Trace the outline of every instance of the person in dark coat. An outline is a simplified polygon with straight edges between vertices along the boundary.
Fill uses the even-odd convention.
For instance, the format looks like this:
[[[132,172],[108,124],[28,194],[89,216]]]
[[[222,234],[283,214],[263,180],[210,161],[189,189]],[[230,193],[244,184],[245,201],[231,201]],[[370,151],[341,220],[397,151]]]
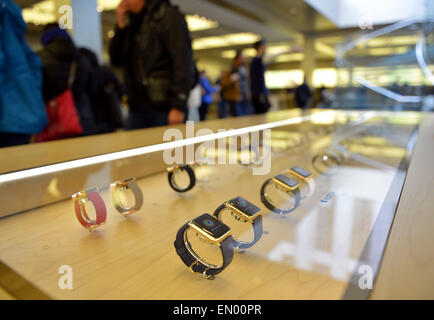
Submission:
[[[109,51],[112,65],[124,68],[124,76],[130,111],[126,126],[128,130],[171,124],[183,123],[189,93],[193,86],[194,68],[190,34],[183,14],[167,0],[123,0],[116,10],[117,18],[117,23],[114,36],[111,42]]]
[[[123,127],[121,107],[120,104],[125,91],[123,86],[116,75],[110,67],[104,65],[100,65],[96,54],[87,48],[80,48],[79,51],[80,55],[88,61],[92,71],[91,75],[92,81],[90,96],[91,103],[96,125],[96,133],[109,133],[114,131]]]
[[[262,40],[254,44],[254,48],[256,49],[257,53],[256,57],[252,61],[250,67],[250,83],[251,89],[252,103],[254,108],[255,114],[260,114],[265,113],[269,110],[270,106],[268,98],[269,92],[266,86],[265,79],[265,73],[266,69],[263,60],[263,56],[265,55],[266,47],[265,41]]]
[[[305,109],[307,109],[312,96],[312,93],[306,81],[306,79],[305,78],[303,83],[295,89],[295,100],[298,108]]]
[[[46,26],[41,38],[43,49],[38,53],[41,58],[43,66],[43,95],[45,102],[51,101],[68,89],[68,80],[72,71],[73,62],[76,62],[76,69],[72,86],[72,91],[76,108],[83,131],[83,135],[90,135],[96,133],[96,127],[90,99],[90,93],[92,89],[91,67],[86,59],[81,57],[74,43],[67,32],[59,27],[57,24],[51,24]]]

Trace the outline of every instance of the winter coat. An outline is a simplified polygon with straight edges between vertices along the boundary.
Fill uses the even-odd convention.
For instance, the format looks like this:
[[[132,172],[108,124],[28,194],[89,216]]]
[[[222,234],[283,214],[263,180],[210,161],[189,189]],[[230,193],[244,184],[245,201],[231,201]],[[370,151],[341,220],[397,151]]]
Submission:
[[[32,134],[39,133],[46,125],[48,120],[42,96],[42,77],[41,62],[39,58],[29,47],[26,43],[24,37],[26,30],[26,25],[22,17],[20,8],[11,0],[0,0],[0,132],[4,132],[24,134]]]
[[[68,87],[68,79],[70,75],[72,62],[75,62],[77,66],[73,83],[72,88],[75,104],[83,130],[84,135],[96,134],[96,125],[90,99],[90,95],[92,91],[92,70],[89,63],[85,58],[80,56],[76,47],[70,38],[55,38],[50,41],[39,53],[43,63],[43,92],[44,100],[47,102],[62,94]]]
[[[190,34],[184,17],[177,7],[171,5],[168,0],[147,0],[145,7],[139,14],[130,14],[130,24],[123,29],[117,27],[109,49],[112,65],[119,67],[123,67],[125,75],[125,82],[130,108],[143,110],[150,109],[165,111],[175,108],[182,111],[186,109],[188,95],[193,86],[194,68]]]

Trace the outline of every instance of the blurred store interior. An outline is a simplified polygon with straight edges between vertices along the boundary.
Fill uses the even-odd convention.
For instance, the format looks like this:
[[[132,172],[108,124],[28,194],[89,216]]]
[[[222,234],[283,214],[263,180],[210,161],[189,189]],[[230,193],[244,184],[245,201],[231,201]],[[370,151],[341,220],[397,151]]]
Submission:
[[[193,47],[199,69],[205,69],[210,79],[214,82],[230,64],[237,50],[242,49],[248,58],[256,55],[252,45],[262,37],[268,41],[266,82],[272,92],[270,101],[274,110],[294,107],[294,100],[290,90],[303,82],[303,77],[316,90],[325,87],[331,96],[323,107],[346,108],[368,108],[396,110],[419,109],[423,106],[423,97],[432,94],[434,64],[428,61],[434,61],[434,37],[432,20],[434,16],[434,2],[421,0],[368,1],[280,0],[263,1],[259,0],[172,0],[186,15],[193,40]],[[71,29],[75,42],[96,50],[103,61],[109,62],[107,50],[116,20],[115,9],[121,0],[89,0],[74,17],[75,24],[90,24],[89,19],[100,20],[101,27],[90,30],[81,26]],[[40,34],[44,24],[55,22],[62,16],[61,6],[71,4],[69,0],[15,0],[23,9],[23,16],[28,25],[28,40],[32,48],[38,51]],[[356,43],[345,53],[340,53],[345,46],[365,35],[394,25],[399,22],[403,25],[381,31],[379,35]],[[423,58],[426,62],[426,70],[422,67],[418,57],[418,48],[423,42]],[[408,102],[403,99],[395,99],[394,94],[415,97]],[[98,10],[94,16],[87,11],[94,3]],[[83,5],[72,2],[72,6]],[[88,16],[83,20],[86,11]]]

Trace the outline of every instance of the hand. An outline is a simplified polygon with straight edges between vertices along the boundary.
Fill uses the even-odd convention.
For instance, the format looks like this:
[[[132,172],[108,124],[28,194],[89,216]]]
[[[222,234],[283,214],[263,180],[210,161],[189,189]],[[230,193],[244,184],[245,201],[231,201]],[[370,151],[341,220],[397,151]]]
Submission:
[[[122,1],[119,5],[116,10],[117,24],[117,26],[121,29],[125,28],[126,22],[126,15],[128,11],[129,11],[127,2],[126,0],[122,0]]]
[[[237,82],[240,78],[240,75],[237,73],[235,73],[230,76],[232,77],[230,77],[233,82]]]
[[[169,113],[168,120],[168,124],[171,125],[180,124],[184,122],[185,116],[184,112],[181,111],[176,109],[171,109]]]

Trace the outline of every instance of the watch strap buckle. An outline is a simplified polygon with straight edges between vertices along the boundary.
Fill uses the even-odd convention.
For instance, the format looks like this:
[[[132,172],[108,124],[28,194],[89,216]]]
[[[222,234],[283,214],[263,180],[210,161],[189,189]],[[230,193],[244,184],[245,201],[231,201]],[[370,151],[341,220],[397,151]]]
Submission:
[[[199,260],[195,260],[189,267],[189,270],[193,273],[197,273],[197,272],[193,270],[194,266],[198,264],[199,262]]]

